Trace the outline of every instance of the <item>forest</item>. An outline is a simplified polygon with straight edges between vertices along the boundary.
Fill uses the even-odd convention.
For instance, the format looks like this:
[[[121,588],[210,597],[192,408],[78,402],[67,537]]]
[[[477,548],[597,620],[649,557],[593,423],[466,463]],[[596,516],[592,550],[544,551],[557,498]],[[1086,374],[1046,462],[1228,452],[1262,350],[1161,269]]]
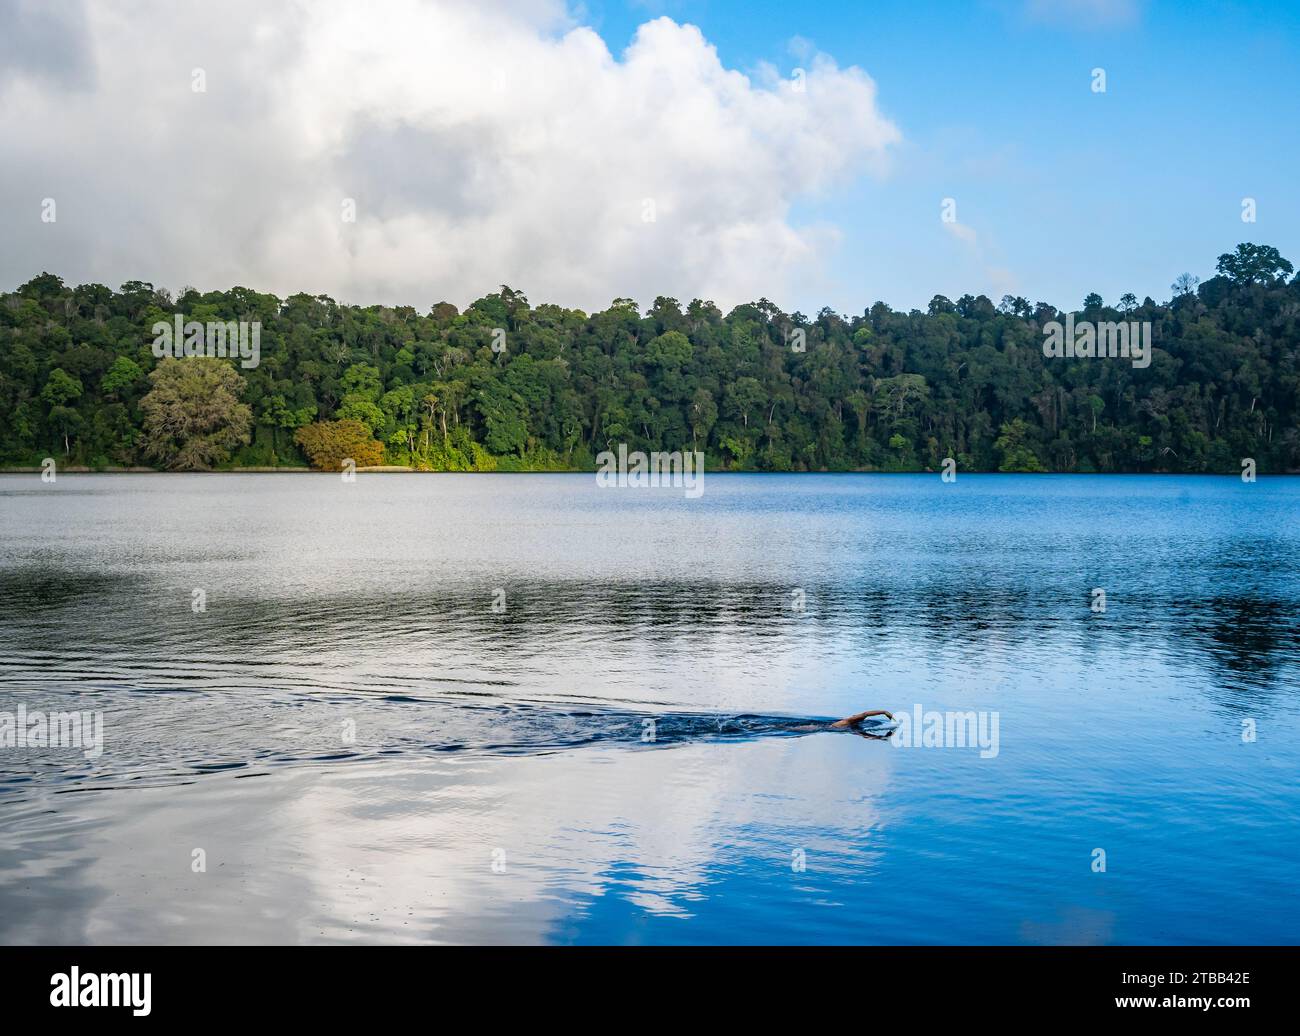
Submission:
[[[1110,303],[1090,293],[1073,312],[1077,321],[1149,321],[1153,352],[1146,368],[1120,358],[1044,356],[1044,326],[1068,312],[1018,297],[935,296],[924,311],[901,312],[879,301],[858,315],[785,313],[765,298],[723,312],[710,301],[658,297],[645,312],[625,298],[594,314],[530,300],[506,285],[461,310],[444,301],[428,308],[344,305],[325,295],[274,296],[246,288],[169,291],[144,282],[71,286],[45,272],[4,296],[0,309],[0,465],[33,468],[52,456],[59,467],[194,470],[309,466],[336,471],[342,460],[436,471],[592,470],[605,449],[703,451],[710,471],[937,471],[952,457],[961,471],[1239,473],[1249,457],[1261,473],[1299,472],[1300,279],[1276,248],[1246,243],[1219,257],[1214,277],[1178,276],[1165,303],[1128,294]],[[153,326],[184,321],[260,323],[260,356],[252,368],[235,358],[157,356]]]

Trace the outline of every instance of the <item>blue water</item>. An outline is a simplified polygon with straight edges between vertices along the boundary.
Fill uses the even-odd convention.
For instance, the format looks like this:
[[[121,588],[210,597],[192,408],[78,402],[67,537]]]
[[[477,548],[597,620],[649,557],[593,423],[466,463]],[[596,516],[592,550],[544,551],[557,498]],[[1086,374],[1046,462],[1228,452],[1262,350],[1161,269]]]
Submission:
[[[591,476],[362,475],[350,486],[334,476],[273,475],[0,476],[0,711],[84,709],[103,714],[105,750],[0,747],[0,942],[1045,943],[1297,943],[1300,932],[1294,889],[1300,852],[1300,480],[1115,476],[757,476],[708,475],[699,500],[669,489],[599,489]],[[975,714],[996,743],[903,746],[896,723],[873,717],[864,736],[824,729],[829,719],[879,707],[913,728],[917,711]]]

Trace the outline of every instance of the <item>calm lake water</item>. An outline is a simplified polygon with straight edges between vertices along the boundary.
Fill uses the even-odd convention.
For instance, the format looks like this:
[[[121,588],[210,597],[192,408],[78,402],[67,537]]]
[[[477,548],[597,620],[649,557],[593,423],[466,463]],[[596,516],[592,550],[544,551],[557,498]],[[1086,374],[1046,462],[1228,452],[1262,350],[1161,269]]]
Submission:
[[[360,475],[353,485],[329,475],[77,475],[0,477],[0,711],[101,712],[104,748],[0,747],[0,942],[1042,943],[1297,943],[1300,932],[1300,479],[1037,476],[708,476],[699,500],[670,489],[598,489],[592,475]],[[882,707],[913,719],[917,710],[977,714],[985,745],[923,745],[816,731],[815,719]]]

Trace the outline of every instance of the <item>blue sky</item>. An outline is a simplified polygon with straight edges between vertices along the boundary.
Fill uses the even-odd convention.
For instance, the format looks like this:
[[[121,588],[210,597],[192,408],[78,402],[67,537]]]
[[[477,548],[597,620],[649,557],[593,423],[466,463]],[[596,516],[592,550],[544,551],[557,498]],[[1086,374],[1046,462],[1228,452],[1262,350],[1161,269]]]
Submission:
[[[1075,305],[1090,290],[1112,301],[1125,291],[1165,299],[1176,274],[1213,275],[1216,256],[1243,240],[1272,244],[1300,263],[1300,220],[1296,200],[1300,145],[1296,124],[1300,79],[1300,5],[1283,3],[1005,3],[827,2],[807,5],[767,0],[649,3],[597,3],[586,4],[586,19],[619,55],[640,23],[658,14],[699,25],[726,67],[747,71],[766,60],[787,74],[800,63],[788,46],[794,36],[808,39],[843,66],[858,65],[876,80],[880,110],[897,124],[904,138],[885,180],[864,177],[819,199],[798,202],[792,219],[834,223],[844,235],[815,298],[796,289],[796,304],[810,312],[824,302],[851,313],[880,298],[899,308],[922,307],[934,293],[1020,294],[1060,305]],[[973,246],[945,233],[938,214],[943,197],[956,200],[958,220],[976,232]],[[1240,219],[1245,196],[1257,199],[1257,223],[1248,226]],[[1093,93],[1091,69],[1106,69],[1106,93]]]

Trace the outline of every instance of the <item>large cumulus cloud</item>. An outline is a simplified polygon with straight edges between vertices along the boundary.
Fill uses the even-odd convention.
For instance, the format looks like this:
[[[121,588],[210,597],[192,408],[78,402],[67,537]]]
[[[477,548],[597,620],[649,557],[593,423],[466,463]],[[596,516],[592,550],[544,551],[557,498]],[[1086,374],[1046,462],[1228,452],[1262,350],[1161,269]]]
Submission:
[[[704,295],[724,305],[765,295],[778,299],[793,277],[805,283],[836,245],[834,227],[799,225],[790,214],[797,201],[860,175],[879,175],[901,134],[880,111],[871,77],[815,52],[801,58],[803,79],[765,67],[746,75],[726,67],[698,29],[662,18],[645,23],[621,55],[548,0],[267,3],[39,5],[0,0],[4,34],[22,54],[0,81],[0,217],[8,244],[0,258],[0,281],[8,289],[45,267],[75,281],[144,278],[166,286],[222,287],[240,283],[283,294],[305,289],[352,301],[427,304],[443,298],[462,304],[505,281],[534,298],[594,309],[617,296]],[[41,201],[57,202],[57,223],[41,223]],[[343,221],[344,198],[356,202],[356,222]],[[207,90],[191,89],[198,68]]]

